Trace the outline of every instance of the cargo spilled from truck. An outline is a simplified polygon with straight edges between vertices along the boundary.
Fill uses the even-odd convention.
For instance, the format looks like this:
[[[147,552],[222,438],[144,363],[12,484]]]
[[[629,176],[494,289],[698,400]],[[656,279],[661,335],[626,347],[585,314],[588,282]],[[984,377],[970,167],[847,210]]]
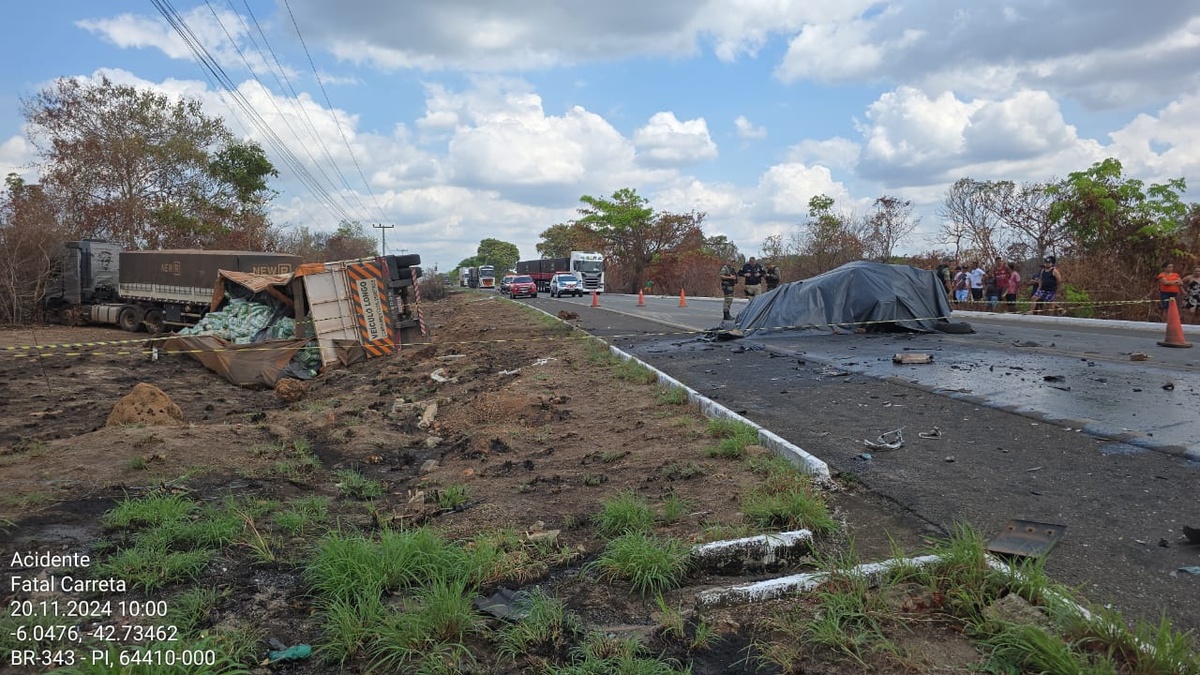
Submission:
[[[204,321],[163,345],[163,350],[185,352],[234,384],[274,386],[284,376],[307,380],[327,370],[394,353],[402,345],[425,335],[416,284],[421,275],[417,254],[303,264],[292,274],[270,276],[221,270],[216,288],[210,290],[211,317],[231,312],[236,317],[227,323]]]

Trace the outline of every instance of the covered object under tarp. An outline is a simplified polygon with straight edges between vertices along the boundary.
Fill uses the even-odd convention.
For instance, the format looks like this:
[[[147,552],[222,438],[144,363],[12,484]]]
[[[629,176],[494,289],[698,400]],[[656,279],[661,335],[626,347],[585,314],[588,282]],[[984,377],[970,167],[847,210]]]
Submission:
[[[936,332],[950,325],[951,308],[942,285],[934,272],[909,266],[857,261],[805,280],[785,284],[756,298],[735,319],[738,333],[763,335],[772,331],[799,330],[827,332],[852,332],[858,328],[892,330],[898,328],[918,332]]]

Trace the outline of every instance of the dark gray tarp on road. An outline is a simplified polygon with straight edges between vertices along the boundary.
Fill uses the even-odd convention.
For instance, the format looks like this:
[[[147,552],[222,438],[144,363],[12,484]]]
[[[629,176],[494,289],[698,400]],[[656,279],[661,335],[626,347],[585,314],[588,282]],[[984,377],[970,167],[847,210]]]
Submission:
[[[898,328],[918,332],[935,332],[949,324],[951,309],[943,287],[933,271],[908,266],[856,261],[805,280],[788,283],[755,298],[735,319],[736,328],[746,335],[756,333],[761,336],[770,331],[801,330],[828,332],[853,332],[856,328],[891,330]]]

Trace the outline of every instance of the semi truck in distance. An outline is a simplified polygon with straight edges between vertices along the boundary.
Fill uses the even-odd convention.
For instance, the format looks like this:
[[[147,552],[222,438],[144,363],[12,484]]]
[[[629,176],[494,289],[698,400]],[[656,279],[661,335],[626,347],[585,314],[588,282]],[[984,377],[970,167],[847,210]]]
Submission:
[[[567,258],[549,258],[519,261],[516,266],[517,273],[531,276],[537,284],[540,292],[550,293],[550,283],[555,274],[569,273],[575,275],[581,282],[583,289],[588,292],[604,293],[605,289],[604,262],[603,255],[595,252],[572,251]]]
[[[116,325],[127,331],[145,330],[151,333],[161,333],[171,328],[194,325],[209,309],[220,270],[270,275],[291,274],[303,260],[292,254],[243,251],[207,251],[190,249],[143,251],[126,251],[118,244],[98,240],[68,241],[59,252],[56,269],[43,299],[43,307],[49,319],[68,324],[98,323]]]
[[[479,288],[488,289],[496,289],[497,285],[494,266],[490,265],[481,265],[479,268]]]

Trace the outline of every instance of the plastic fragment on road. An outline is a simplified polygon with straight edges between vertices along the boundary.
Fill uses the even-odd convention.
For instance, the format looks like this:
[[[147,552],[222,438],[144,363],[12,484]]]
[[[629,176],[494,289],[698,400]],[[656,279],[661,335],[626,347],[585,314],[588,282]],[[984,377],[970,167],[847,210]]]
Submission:
[[[456,383],[458,382],[457,378],[445,376],[443,368],[439,368],[430,373],[430,378],[439,383]]]
[[[918,435],[919,438],[930,440],[933,439],[940,439],[942,435],[940,428],[936,426],[934,426],[931,431],[925,432],[919,432]]]
[[[903,427],[892,431],[886,432],[878,436],[877,441],[872,441],[864,439],[864,444],[868,447],[878,450],[895,450],[901,448],[904,444],[902,433]]]
[[[1187,566],[1178,568],[1178,572],[1183,572],[1187,574],[1200,576],[1200,566]]]

